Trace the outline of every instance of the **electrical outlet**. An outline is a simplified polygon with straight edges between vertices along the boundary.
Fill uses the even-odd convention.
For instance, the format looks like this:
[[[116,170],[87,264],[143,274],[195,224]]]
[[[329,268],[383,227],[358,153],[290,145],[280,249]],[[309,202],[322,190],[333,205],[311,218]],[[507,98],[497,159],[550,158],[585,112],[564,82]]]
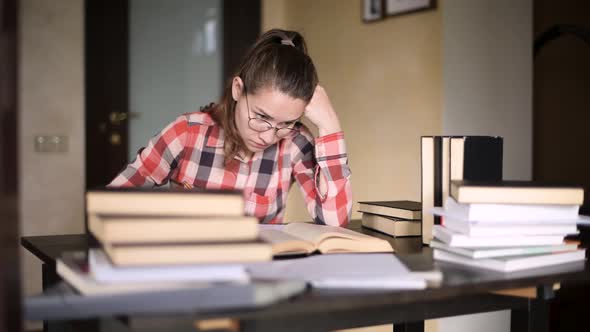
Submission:
[[[59,153],[67,152],[68,148],[68,136],[48,135],[36,135],[34,144],[36,152],[40,152]]]

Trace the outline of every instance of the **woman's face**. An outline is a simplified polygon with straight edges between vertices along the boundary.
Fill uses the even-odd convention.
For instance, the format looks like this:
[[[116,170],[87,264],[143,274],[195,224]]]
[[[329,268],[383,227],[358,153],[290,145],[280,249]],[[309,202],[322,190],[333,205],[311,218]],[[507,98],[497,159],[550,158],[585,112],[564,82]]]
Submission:
[[[264,150],[268,147],[276,143],[280,138],[275,134],[275,128],[263,132],[259,132],[252,129],[249,124],[249,119],[261,119],[265,120],[272,125],[280,128],[288,126],[300,119],[304,112],[307,103],[304,100],[291,97],[279,91],[269,87],[260,88],[255,94],[248,93],[244,93],[242,80],[238,77],[233,79],[232,88],[232,97],[237,101],[235,115],[235,121],[239,134],[249,151],[253,153]]]

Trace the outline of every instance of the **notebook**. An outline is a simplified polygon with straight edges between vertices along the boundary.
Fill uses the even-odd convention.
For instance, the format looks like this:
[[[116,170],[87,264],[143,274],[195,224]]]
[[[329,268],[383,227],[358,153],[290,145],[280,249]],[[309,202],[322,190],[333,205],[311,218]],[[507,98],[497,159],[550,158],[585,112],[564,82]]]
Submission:
[[[309,283],[312,287],[319,288],[389,289],[422,289],[426,287],[426,279],[412,274],[408,269],[398,258],[391,254],[384,253],[382,254],[350,254],[316,255],[302,258],[286,260],[279,260],[270,262],[249,264],[247,266],[251,278],[259,280],[301,280]]]
[[[88,261],[89,271],[92,277],[99,283],[123,283],[127,282],[137,284],[155,282],[247,282],[249,279],[244,266],[240,264],[197,264],[170,266],[171,265],[155,266],[127,267],[118,267],[113,265],[103,251],[99,249],[90,249],[88,255]]]

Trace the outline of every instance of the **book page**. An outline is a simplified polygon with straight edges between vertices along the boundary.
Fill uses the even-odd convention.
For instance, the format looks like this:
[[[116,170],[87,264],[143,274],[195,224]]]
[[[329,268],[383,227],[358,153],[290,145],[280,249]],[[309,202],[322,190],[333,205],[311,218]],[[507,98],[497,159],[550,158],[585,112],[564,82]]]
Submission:
[[[338,252],[392,252],[393,250],[390,244],[386,241],[341,227],[319,225],[304,223],[293,223],[286,226],[284,230],[287,233],[315,244],[316,249],[323,253]]]
[[[285,226],[284,227],[283,231],[289,234],[304,240],[315,243],[317,245],[324,240],[331,237],[335,237],[356,240],[370,240],[372,237],[341,227],[329,226],[306,223],[292,223]]]
[[[324,288],[357,288],[392,289],[425,288],[426,284],[424,278],[412,274],[408,269],[398,258],[391,254],[337,254],[333,255],[317,255],[304,258],[247,264],[247,268],[252,279],[267,280],[298,279],[311,283],[313,287]]]
[[[264,241],[271,244],[273,256],[289,254],[309,254],[315,250],[315,245],[310,242],[294,236],[283,231],[284,227],[283,225],[259,225],[259,236]]]

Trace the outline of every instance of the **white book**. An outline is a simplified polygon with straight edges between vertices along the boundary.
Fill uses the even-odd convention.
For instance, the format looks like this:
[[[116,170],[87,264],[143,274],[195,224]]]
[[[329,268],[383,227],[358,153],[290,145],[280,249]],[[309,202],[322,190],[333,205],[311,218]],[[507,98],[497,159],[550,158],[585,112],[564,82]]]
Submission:
[[[434,260],[450,262],[468,266],[498,271],[505,272],[512,272],[521,270],[537,268],[585,260],[585,249],[540,255],[530,255],[510,257],[491,258],[477,259],[473,259],[447,252],[443,250],[434,249]]]
[[[388,254],[344,254],[318,255],[303,258],[248,264],[248,271],[253,279],[264,280],[283,280],[287,279],[302,280],[317,288],[351,288],[374,289],[422,289],[426,287],[426,279],[414,274],[396,257],[390,253]]]
[[[95,280],[93,276],[88,271],[85,261],[85,252],[66,253],[56,260],[56,272],[61,277],[71,286],[83,295],[96,295],[107,296],[118,294],[123,294],[153,292],[168,290],[196,289],[197,288],[207,287],[211,284],[202,282],[146,282],[142,283],[132,282],[110,283],[101,283]]]
[[[489,218],[489,220],[470,220],[464,216],[440,207],[435,207],[430,210],[434,214],[443,217],[443,220],[451,219],[463,222],[468,222],[471,224],[475,224],[484,226],[495,226],[518,225],[522,226],[529,225],[571,225],[590,224],[590,217],[582,215],[578,215],[572,218],[544,220],[540,219],[519,219],[512,220],[508,218],[502,219],[495,219]]]
[[[202,264],[163,266],[134,266],[130,267],[122,266],[113,266],[103,250],[91,249],[88,255],[88,259],[89,269],[91,274],[97,282],[104,283],[123,283],[128,282],[133,283],[166,282],[174,281],[177,282],[249,282],[249,277],[243,264]]]
[[[564,235],[549,235],[529,236],[525,235],[509,236],[485,237],[471,237],[460,233],[454,232],[440,225],[434,225],[433,232],[435,238],[448,245],[454,247],[476,248],[487,247],[515,247],[528,246],[551,245],[555,245],[562,244],[564,239]]]
[[[511,256],[539,254],[544,254],[558,252],[573,251],[577,250],[577,244],[567,244],[543,246],[519,247],[495,248],[468,248],[452,247],[434,239],[430,245],[432,248],[439,249],[462,256],[474,259]]]
[[[538,222],[542,221],[577,220],[579,212],[579,205],[555,205],[511,204],[467,204],[457,203],[453,198],[449,197],[446,201],[445,208],[432,210],[436,215],[450,216],[459,219],[473,221],[482,221],[501,222],[506,221],[510,222],[519,221],[533,221]]]
[[[475,237],[506,236],[531,235],[565,235],[578,233],[576,222],[558,224],[554,224],[549,222],[539,222],[535,224],[532,223],[528,225],[524,224],[500,223],[478,222],[456,219],[449,217],[443,217],[443,225],[450,230],[470,236]]]

